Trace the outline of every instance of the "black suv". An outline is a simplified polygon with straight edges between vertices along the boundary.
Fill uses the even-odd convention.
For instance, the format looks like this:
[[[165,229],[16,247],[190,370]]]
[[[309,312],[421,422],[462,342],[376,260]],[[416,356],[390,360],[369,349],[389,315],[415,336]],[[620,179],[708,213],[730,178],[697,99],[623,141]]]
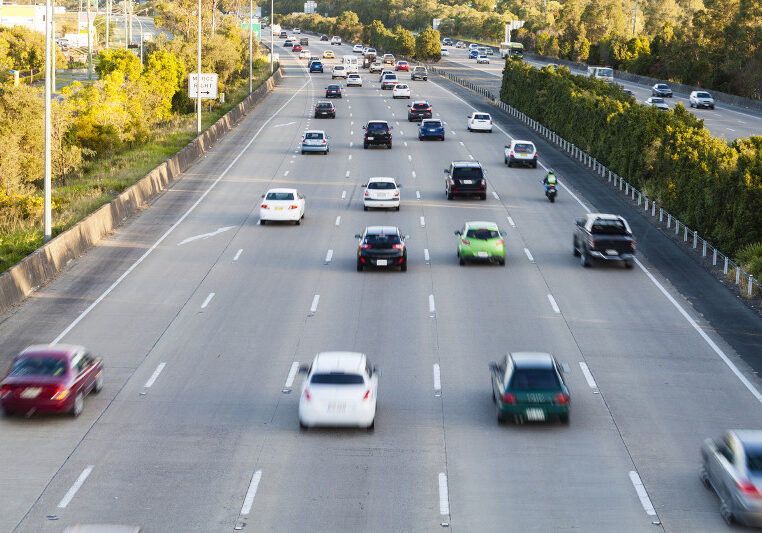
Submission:
[[[407,253],[405,243],[408,236],[403,236],[397,227],[389,226],[370,226],[365,229],[364,233],[354,236],[359,240],[357,254],[357,272],[362,271],[366,266],[389,267],[399,266],[402,272],[407,271]]]
[[[432,112],[431,107],[429,103],[425,101],[416,101],[408,105],[409,109],[408,112],[408,121],[418,121],[429,118],[432,118]]]
[[[369,121],[367,125],[362,127],[365,131],[364,136],[364,149],[367,149],[371,145],[386,145],[390,150],[392,147],[392,137],[391,130],[392,128],[387,121],[379,120],[372,120],[374,121]]]
[[[471,161],[461,161],[459,162],[452,162],[449,168],[443,170],[446,175],[446,195],[448,200],[452,200],[457,195],[478,195],[481,200],[486,200],[486,190],[487,184],[484,170],[479,162]]]
[[[426,81],[428,78],[428,74],[426,68],[423,66],[416,66],[412,68],[411,76],[411,80],[420,79]]]
[[[314,117],[317,118],[326,117],[335,119],[336,117],[335,108],[332,102],[325,101],[319,101],[316,106],[314,112]]]

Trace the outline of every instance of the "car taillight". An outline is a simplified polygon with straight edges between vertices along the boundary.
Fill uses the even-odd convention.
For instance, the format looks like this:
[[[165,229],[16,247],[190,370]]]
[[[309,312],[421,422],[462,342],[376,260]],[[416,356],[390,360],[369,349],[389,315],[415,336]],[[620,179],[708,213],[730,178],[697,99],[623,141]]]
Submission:
[[[394,249],[403,250],[404,248],[404,246],[405,245],[397,243],[399,244],[394,244],[393,247]]]
[[[431,111],[431,107],[427,107],[426,106],[425,111]]]
[[[364,196],[367,197],[369,197],[370,196],[368,191],[366,191]]]
[[[395,192],[394,197],[397,198],[399,197],[399,192]]]
[[[4,385],[0,391],[0,398],[4,398],[10,394],[13,388],[9,385]]]
[[[306,388],[305,387],[303,395],[307,401],[311,401],[311,397],[308,389]]]
[[[567,394],[563,393],[557,393],[554,398],[556,403],[563,405],[565,405],[569,403],[569,397]]]
[[[631,248],[634,252],[636,249],[636,243],[635,239],[632,239],[631,243]]]
[[[536,160],[538,157],[538,153],[535,152],[534,157]]]
[[[588,242],[590,247],[595,247],[596,243],[595,239],[590,238]]]
[[[268,207],[268,205],[266,204],[261,204],[261,208],[263,209],[267,209]]]
[[[499,239],[496,243],[497,246],[502,246],[504,245],[504,241],[503,239]]]
[[[736,483],[743,496],[749,497],[762,498],[762,496],[755,486],[751,481],[744,479],[740,479]]]
[[[500,395],[500,399],[502,403],[507,404],[515,404],[516,402],[516,398],[514,394],[510,393],[505,393]]]
[[[363,398],[363,400],[367,400],[368,399],[370,394],[370,390],[368,389],[364,395]]]
[[[51,400],[61,400],[65,399],[68,395],[70,391],[69,389],[65,388],[58,388],[54,394],[52,395]]]
[[[461,239],[461,240],[463,244],[469,245],[471,244],[470,241],[464,238]]]
[[[371,247],[371,245],[366,243],[362,243],[360,246],[360,249],[364,250],[372,248]]]
[[[303,143],[307,143],[307,139],[303,139],[302,143],[303,141]]]
[[[322,141],[322,144],[325,144],[327,142],[324,138]]]
[[[486,181],[487,180],[483,179],[481,181],[481,186],[486,186]]]
[[[296,205],[290,205],[289,208],[289,210],[297,209],[299,207]]]
[[[514,156],[514,152],[512,151],[510,151],[509,154],[510,157],[513,157]]]
[[[319,108],[316,107],[315,110],[316,112],[319,111]]]

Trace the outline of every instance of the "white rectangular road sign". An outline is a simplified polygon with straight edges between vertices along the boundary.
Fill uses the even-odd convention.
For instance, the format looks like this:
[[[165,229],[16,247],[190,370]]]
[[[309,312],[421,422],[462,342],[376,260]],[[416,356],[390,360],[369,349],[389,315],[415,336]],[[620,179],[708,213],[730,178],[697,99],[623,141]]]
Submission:
[[[201,73],[200,94],[201,99],[218,99],[218,74],[214,73]],[[197,85],[198,77],[197,73],[190,73],[189,78],[189,89],[188,94],[190,98],[195,99],[197,96],[198,87]]]

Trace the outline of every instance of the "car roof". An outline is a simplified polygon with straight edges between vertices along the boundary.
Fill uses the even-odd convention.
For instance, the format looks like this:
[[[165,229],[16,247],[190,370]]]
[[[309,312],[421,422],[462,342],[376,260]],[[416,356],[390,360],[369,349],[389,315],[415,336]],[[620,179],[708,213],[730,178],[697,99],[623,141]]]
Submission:
[[[483,221],[469,221],[464,223],[467,228],[489,229],[493,229],[497,230],[498,228],[497,224],[493,222]]]
[[[296,194],[298,192],[297,189],[291,188],[272,188],[267,191],[268,195],[270,193],[292,193]]]
[[[511,352],[509,355],[517,368],[552,368],[553,364],[553,357],[551,354],[542,352]]]
[[[747,445],[762,446],[762,430],[750,430],[729,430],[728,433],[734,434],[738,439],[742,445],[747,446]]]
[[[411,105],[423,104],[424,105],[429,105],[428,101],[424,100],[416,100],[411,103]]]
[[[317,105],[324,104],[328,104],[332,106],[334,105],[333,102],[327,100],[317,101]]]
[[[365,230],[365,234],[378,235],[396,235],[400,233],[398,228],[394,226],[368,226]]]
[[[326,87],[328,88],[335,87],[340,88],[340,85],[336,84],[330,84]]]
[[[481,164],[477,161],[453,161],[452,160],[451,165],[459,167],[470,167],[477,168],[481,167]]]
[[[533,141],[515,139],[515,140],[512,141],[512,145],[521,144],[531,144],[533,147],[534,145]]]
[[[368,124],[375,123],[380,123],[387,124],[388,126],[388,121],[379,119],[368,120]]]
[[[434,118],[430,118],[428,119],[424,119],[423,118],[422,123],[427,122],[436,122],[442,125],[442,121],[440,119]]]
[[[392,177],[372,177],[368,178],[368,183],[373,182],[387,182],[396,183],[394,178]]]
[[[600,213],[588,213],[584,216],[589,219],[591,218],[596,219],[615,220],[619,220],[623,218],[620,215]]]
[[[320,134],[325,135],[325,131],[323,130],[316,130],[312,129],[314,130],[305,130],[305,134],[310,133],[316,133]],[[289,189],[292,190],[296,190],[294,189]]]
[[[38,345],[33,345],[26,348],[18,355],[28,357],[46,356],[71,357],[79,351],[85,350],[84,346],[63,344],[42,344]]]

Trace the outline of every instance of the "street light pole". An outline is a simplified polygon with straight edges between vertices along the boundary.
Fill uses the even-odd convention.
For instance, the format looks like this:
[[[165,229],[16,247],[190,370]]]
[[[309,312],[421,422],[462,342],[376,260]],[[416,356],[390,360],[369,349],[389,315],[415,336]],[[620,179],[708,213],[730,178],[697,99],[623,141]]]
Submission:
[[[142,23],[137,15],[132,14],[132,16],[136,19],[139,24],[141,37],[140,38],[140,58],[141,66],[143,63],[143,53],[144,35]]]
[[[271,35],[270,60],[271,74],[273,73],[274,67],[274,6],[274,0],[271,0],[271,12],[270,19]]]
[[[197,92],[196,96],[197,102],[197,135],[201,135],[201,61],[201,0],[198,0],[198,31],[197,54]]]
[[[634,13],[633,30],[633,36],[637,35],[636,34],[637,15],[638,5],[638,0],[635,0],[635,9]]]
[[[51,79],[50,73],[51,69],[52,36],[51,33],[52,26],[51,22],[52,14],[51,0],[46,0],[45,30],[45,89],[44,146],[45,146],[44,161],[44,210],[43,214],[44,234],[44,242],[48,242],[52,237],[51,222],[51,176],[52,170],[51,147]]]
[[[107,0],[106,7],[106,27],[105,44],[105,48],[108,49],[109,47],[110,19],[111,13],[111,0]]]
[[[253,2],[254,1],[250,0],[249,26],[249,88],[249,92],[251,95],[252,89],[252,65],[253,61],[252,52],[253,46],[252,25],[252,18]]]
[[[125,43],[124,47],[126,52],[128,49],[128,11],[127,0],[124,0],[124,27],[125,39]]]
[[[92,27],[90,17],[91,12],[90,7],[91,0],[86,0],[87,31],[88,45],[88,80],[91,80],[92,74]]]

